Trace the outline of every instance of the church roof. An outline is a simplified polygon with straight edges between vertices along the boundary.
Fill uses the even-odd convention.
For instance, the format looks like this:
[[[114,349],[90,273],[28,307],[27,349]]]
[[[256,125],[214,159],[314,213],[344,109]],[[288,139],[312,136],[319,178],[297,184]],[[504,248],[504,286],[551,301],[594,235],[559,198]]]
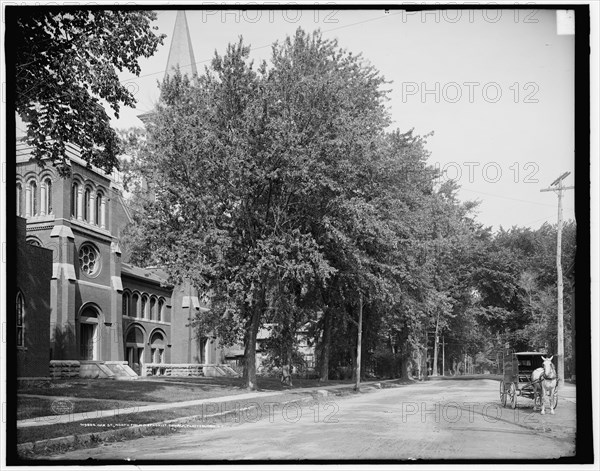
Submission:
[[[110,174],[94,165],[89,164],[82,158],[79,146],[67,142],[65,145],[65,155],[67,164],[71,165],[75,163],[82,167],[83,167],[108,180],[112,183],[120,185],[120,173],[116,169]],[[27,143],[24,137],[17,139],[15,153],[16,151],[16,162],[19,163],[29,162],[33,157],[33,151],[34,147]]]
[[[143,268],[134,266],[123,262],[121,269],[121,274],[127,276],[136,278],[152,282],[171,289],[172,285],[168,284],[166,278],[159,277],[154,271],[147,269]]]

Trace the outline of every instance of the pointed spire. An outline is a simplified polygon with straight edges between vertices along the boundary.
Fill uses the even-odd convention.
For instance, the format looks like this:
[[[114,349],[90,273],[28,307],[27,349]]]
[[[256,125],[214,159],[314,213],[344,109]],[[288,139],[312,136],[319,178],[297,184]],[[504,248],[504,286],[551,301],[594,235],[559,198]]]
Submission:
[[[190,78],[197,73],[196,65],[185,12],[180,10],[177,14],[173,31],[167,64],[164,78],[171,76],[178,66],[183,76],[187,74]],[[137,117],[145,124],[152,120],[155,114],[155,109],[141,114]]]
[[[188,27],[185,11],[179,10],[177,14],[174,27],[166,70],[165,73],[165,78],[173,73],[176,68],[180,68],[182,75],[189,75],[190,79],[197,71],[193,50]]]

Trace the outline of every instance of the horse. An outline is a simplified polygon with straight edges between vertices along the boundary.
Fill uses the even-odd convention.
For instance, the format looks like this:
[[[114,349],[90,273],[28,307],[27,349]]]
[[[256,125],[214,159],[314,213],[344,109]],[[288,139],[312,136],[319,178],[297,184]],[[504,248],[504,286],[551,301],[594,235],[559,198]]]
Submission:
[[[547,396],[549,396],[550,413],[554,415],[554,399],[558,381],[557,375],[552,360],[553,356],[546,358],[542,356],[543,366],[533,371],[531,378],[532,383],[534,387],[534,395],[541,398],[541,414],[545,414],[545,401]]]

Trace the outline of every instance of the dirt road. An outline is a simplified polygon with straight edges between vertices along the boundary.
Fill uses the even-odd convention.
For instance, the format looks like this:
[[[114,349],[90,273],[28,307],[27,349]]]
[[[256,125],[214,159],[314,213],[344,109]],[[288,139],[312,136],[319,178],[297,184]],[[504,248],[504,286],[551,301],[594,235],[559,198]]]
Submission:
[[[499,401],[497,380],[446,380],[421,383],[390,389],[378,390],[344,398],[334,397],[328,402],[298,406],[274,404],[256,410],[240,411],[238,417],[202,424],[168,436],[150,437],[52,456],[64,460],[100,459],[161,460],[220,460],[377,459],[548,459],[574,455],[575,449],[575,387],[566,383],[562,388],[556,415],[533,413],[531,400],[521,397],[517,409],[501,408]]]

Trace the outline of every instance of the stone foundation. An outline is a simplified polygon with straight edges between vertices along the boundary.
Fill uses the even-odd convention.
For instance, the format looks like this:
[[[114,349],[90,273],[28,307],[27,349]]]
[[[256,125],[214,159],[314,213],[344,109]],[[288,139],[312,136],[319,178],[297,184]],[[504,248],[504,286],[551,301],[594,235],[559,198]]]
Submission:
[[[73,360],[50,360],[50,377],[53,379],[63,379],[78,378],[80,373],[80,362]]]
[[[124,361],[88,361],[66,360],[51,360],[50,365],[50,379],[93,378],[134,379],[138,377]],[[144,376],[151,377],[155,376],[176,377],[230,376],[234,377],[240,375],[227,365],[189,364],[161,364],[149,363],[144,365]]]
[[[161,364],[149,363],[144,365],[145,369],[145,375],[150,376],[184,377],[199,377],[204,376],[203,367],[206,365],[198,364]]]

